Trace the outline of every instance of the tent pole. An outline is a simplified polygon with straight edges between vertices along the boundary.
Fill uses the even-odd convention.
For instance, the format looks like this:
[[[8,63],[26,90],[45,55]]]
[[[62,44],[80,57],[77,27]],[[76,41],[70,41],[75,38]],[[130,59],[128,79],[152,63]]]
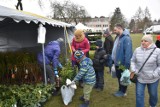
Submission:
[[[45,85],[47,85],[46,70],[45,59],[44,47],[44,43],[42,43],[42,47],[43,55],[43,61],[44,73]]]
[[[72,51],[71,46],[69,41],[68,34],[66,27],[65,25],[65,32],[68,43],[70,50],[71,55],[72,53]]]
[[[66,58],[65,62],[66,61],[67,63],[68,59],[67,55],[68,57],[67,52],[67,42],[66,38],[65,27],[64,28],[64,36],[65,42],[65,46]]]

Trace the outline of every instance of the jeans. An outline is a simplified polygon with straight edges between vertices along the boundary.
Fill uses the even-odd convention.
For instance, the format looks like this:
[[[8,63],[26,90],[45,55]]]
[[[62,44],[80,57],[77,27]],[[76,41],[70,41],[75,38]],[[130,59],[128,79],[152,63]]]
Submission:
[[[119,69],[119,66],[115,66],[117,79],[118,79],[119,89],[118,91],[120,91],[124,93],[126,93],[127,89],[127,86],[124,86],[120,84],[121,72],[122,74],[123,70]]]
[[[104,87],[104,70],[102,71],[95,71],[96,75],[96,83],[95,87],[98,88],[103,89]]]
[[[157,82],[147,84],[145,83],[141,83],[137,81],[136,86],[136,107],[144,107],[144,101],[145,87],[147,85],[149,96],[149,103],[151,107],[155,107],[157,103],[158,99],[158,86],[159,80],[155,81]]]

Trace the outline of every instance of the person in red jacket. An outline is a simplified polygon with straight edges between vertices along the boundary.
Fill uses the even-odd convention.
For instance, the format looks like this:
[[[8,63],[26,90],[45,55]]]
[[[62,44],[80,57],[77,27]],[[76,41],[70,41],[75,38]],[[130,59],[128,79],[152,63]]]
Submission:
[[[72,61],[72,67],[75,67],[73,66],[78,65],[74,56],[74,52],[77,50],[80,50],[84,52],[84,53],[86,57],[87,52],[89,52],[90,48],[90,44],[87,38],[86,38],[84,33],[83,30],[79,29],[77,29],[74,33],[75,36],[74,37],[72,41],[71,47],[72,49],[73,54],[72,52],[72,59],[71,57]]]
[[[75,36],[74,37],[72,41],[71,47],[72,49],[72,56],[71,61],[72,59],[72,64],[73,70],[75,70],[75,66],[77,66],[79,70],[79,66],[78,62],[77,62],[75,57],[74,56],[75,51],[79,50],[83,51],[84,55],[87,56],[88,51],[89,53],[90,48],[90,44],[87,38],[86,38],[84,33],[83,30],[79,29],[77,29],[74,33]],[[83,87],[83,81],[81,80],[79,80],[79,86],[82,87]],[[74,72],[75,74],[76,76],[76,72]]]

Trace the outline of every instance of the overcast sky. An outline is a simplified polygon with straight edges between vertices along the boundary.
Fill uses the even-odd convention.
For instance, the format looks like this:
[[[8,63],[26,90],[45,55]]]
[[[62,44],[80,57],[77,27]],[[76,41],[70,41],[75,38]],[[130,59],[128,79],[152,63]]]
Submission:
[[[120,7],[121,11],[128,20],[132,18],[130,17],[133,17],[138,9],[138,7],[140,7],[144,10],[146,7],[146,6],[148,7],[151,14],[152,20],[156,19],[160,19],[160,0],[70,0],[85,7],[88,12],[92,17],[97,16],[111,16],[114,11],[116,7]],[[22,0],[22,1],[24,5],[24,11],[27,11],[39,14],[44,16],[49,14],[50,12],[48,8],[48,4],[47,0],[44,0],[46,5],[44,10],[42,11],[39,7],[37,1],[39,0]],[[17,0],[8,0],[6,3],[6,0],[0,0],[0,5],[3,5],[8,7],[15,8],[15,7]],[[63,0],[57,0],[60,1],[65,1]]]

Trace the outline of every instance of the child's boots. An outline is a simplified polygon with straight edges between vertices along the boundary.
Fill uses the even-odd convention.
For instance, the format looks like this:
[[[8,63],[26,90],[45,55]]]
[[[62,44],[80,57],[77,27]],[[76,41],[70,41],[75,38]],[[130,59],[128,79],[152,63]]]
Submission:
[[[89,101],[83,101],[85,102],[81,104],[80,107],[89,107]]]

